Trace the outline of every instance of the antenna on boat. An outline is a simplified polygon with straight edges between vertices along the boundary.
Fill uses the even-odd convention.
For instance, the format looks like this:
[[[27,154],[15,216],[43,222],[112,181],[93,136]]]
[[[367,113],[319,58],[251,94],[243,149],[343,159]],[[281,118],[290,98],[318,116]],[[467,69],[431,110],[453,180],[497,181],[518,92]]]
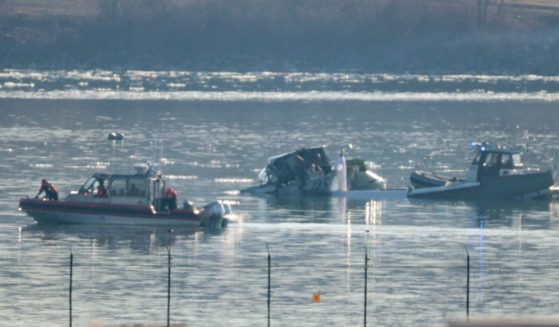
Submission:
[[[113,166],[115,164],[115,160],[116,160],[117,163],[118,161],[119,160],[115,159],[116,155],[117,150],[122,149],[124,146],[124,139],[125,137],[123,133],[117,132],[111,132],[110,134],[109,132],[107,139],[111,144],[112,151],[111,156],[109,163],[109,166]],[[116,165],[112,168],[116,170]]]
[[[163,122],[161,122],[159,136],[159,158],[160,162],[164,157],[163,156],[163,144],[164,146],[163,139],[163,131],[164,129]]]
[[[527,142],[528,144],[529,138],[529,134],[527,129],[525,129],[522,136],[520,146],[519,145],[520,150],[524,152],[528,147]]]

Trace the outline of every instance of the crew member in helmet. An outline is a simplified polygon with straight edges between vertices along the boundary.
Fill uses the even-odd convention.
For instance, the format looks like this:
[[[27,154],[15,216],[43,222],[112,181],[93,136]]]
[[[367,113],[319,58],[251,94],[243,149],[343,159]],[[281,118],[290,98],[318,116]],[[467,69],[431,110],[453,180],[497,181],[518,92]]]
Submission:
[[[175,189],[169,187],[165,189],[164,193],[165,205],[169,211],[173,211],[177,209],[177,201],[178,195]]]
[[[41,186],[35,198],[38,198],[44,191],[45,195],[44,198],[46,198],[50,200],[58,200],[58,192],[54,185],[53,184],[48,182],[46,179],[42,179]]]

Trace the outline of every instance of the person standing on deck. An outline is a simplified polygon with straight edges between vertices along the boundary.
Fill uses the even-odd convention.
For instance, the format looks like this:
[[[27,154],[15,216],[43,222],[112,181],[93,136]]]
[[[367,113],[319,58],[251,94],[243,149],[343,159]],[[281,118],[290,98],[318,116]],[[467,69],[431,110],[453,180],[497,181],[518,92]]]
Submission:
[[[171,188],[166,188],[164,194],[165,204],[169,211],[173,211],[178,208],[177,207],[177,201],[178,195],[175,189]]]

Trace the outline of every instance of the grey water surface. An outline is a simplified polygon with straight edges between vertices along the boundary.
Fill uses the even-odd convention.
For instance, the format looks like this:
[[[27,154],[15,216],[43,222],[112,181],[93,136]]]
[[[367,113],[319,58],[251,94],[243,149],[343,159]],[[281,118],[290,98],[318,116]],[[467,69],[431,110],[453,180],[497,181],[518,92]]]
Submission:
[[[473,156],[468,144],[482,140],[525,147],[525,166],[549,168],[558,146],[558,103],[543,90],[554,90],[556,81],[539,77],[522,77],[472,78],[464,92],[464,77],[441,78],[443,86],[424,85],[425,78],[414,78],[411,84],[386,82],[410,77],[398,76],[377,82],[340,82],[340,75],[299,74],[295,82],[278,73],[272,81],[260,75],[231,80],[231,73],[177,82],[169,88],[169,74],[142,72],[138,90],[122,84],[122,71],[100,78],[93,73],[4,71],[0,105],[0,296],[0,326],[62,326],[68,323],[69,254],[74,253],[73,312],[75,326],[108,325],[135,322],[165,322],[167,298],[167,245],[173,255],[171,320],[194,326],[262,326],[267,324],[267,246],[272,258],[271,320],[274,326],[355,326],[363,323],[365,251],[369,252],[367,319],[373,326],[443,326],[451,317],[466,317],[466,247],[471,255],[471,314],[555,315],[559,310],[557,274],[559,255],[559,208],[556,202],[493,202],[481,203],[410,201],[404,197],[390,200],[332,198],[284,199],[241,196],[237,190],[256,183],[256,176],[268,157],[306,146],[326,145],[332,158],[345,143],[355,145],[349,155],[366,159],[373,170],[388,180],[390,188],[407,188],[409,172],[417,168],[429,168],[449,174],[462,174]],[[221,232],[186,230],[155,230],[149,227],[85,226],[41,226],[18,210],[18,198],[35,195],[41,178],[48,178],[63,195],[78,187],[93,171],[129,171],[133,163],[158,160],[181,197],[202,205],[216,198],[234,201],[235,219]],[[126,134],[122,143],[108,142],[107,134],[114,131]],[[378,84],[383,97],[370,98],[365,95]],[[174,92],[174,87],[187,88],[190,82],[197,93]],[[312,302],[314,292],[322,295],[319,303]],[[115,83],[94,87],[94,83]]]

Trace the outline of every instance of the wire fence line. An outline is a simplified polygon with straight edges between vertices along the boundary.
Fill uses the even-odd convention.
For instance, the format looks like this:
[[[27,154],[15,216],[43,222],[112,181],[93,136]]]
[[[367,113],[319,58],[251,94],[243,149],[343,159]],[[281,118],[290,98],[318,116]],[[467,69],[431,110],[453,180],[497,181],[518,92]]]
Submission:
[[[451,312],[461,315],[482,310],[485,303],[492,303],[493,309],[504,311],[526,306],[518,303],[518,298],[538,298],[538,292],[551,299],[559,289],[548,284],[532,284],[533,279],[553,276],[559,267],[559,263],[552,262],[531,266],[513,266],[503,259],[485,263],[477,257],[470,261],[470,271],[467,275],[467,257],[427,262],[376,262],[369,257],[366,266],[364,260],[338,264],[310,262],[278,256],[281,260],[261,254],[246,263],[219,261],[213,266],[207,262],[190,262],[187,256],[171,256],[170,262],[164,253],[149,262],[122,261],[117,260],[97,261],[82,253],[73,255],[73,259],[58,257],[46,265],[33,262],[18,262],[12,269],[20,271],[44,271],[41,275],[18,279],[14,288],[30,288],[51,299],[46,305],[58,308],[57,315],[66,315],[60,308],[72,306],[72,314],[67,313],[69,319],[82,319],[98,311],[97,307],[109,302],[111,307],[104,308],[99,315],[110,318],[135,317],[141,303],[148,301],[154,314],[161,321],[187,320],[194,315],[193,310],[209,311],[210,307],[223,308],[234,305],[236,309],[264,323],[270,318],[272,323],[287,315],[311,317],[319,312],[327,312],[338,305],[353,311],[353,315],[341,312],[341,324],[361,325],[378,323],[378,314],[401,302],[422,314],[431,308],[437,312]],[[318,293],[320,305],[311,304]],[[496,305],[493,292],[500,296]],[[467,288],[468,275],[471,282]]]
[[[409,264],[388,264],[376,265],[373,263],[369,263],[368,268],[371,273],[378,271],[397,269],[415,269],[419,268],[432,269],[462,270],[466,269],[466,264],[461,265],[455,264],[447,265],[419,264],[415,265]],[[550,270],[559,269],[559,264],[552,263],[530,267],[504,267],[486,263],[482,265],[477,262],[472,261],[471,268],[475,270],[483,269],[485,271],[493,271],[503,273],[517,273],[516,270],[531,269],[537,269]],[[226,264],[219,262],[220,267],[230,269],[267,269],[267,264]],[[341,270],[350,269],[363,269],[364,264],[322,264],[318,267],[325,269]],[[317,264],[294,264],[272,263],[271,267],[277,269],[308,268],[317,268]],[[93,264],[75,261],[73,264],[74,268],[89,268],[93,267],[102,268],[108,268],[115,267],[115,265],[97,262]],[[16,263],[11,266],[21,268],[30,267],[59,268],[64,266],[58,263],[43,264],[23,263]],[[127,263],[125,267],[132,268],[157,268],[166,267],[166,264],[160,263],[139,263],[131,264]],[[178,268],[197,269],[203,269],[204,264],[198,264],[192,265],[187,263],[173,262],[173,266]]]

